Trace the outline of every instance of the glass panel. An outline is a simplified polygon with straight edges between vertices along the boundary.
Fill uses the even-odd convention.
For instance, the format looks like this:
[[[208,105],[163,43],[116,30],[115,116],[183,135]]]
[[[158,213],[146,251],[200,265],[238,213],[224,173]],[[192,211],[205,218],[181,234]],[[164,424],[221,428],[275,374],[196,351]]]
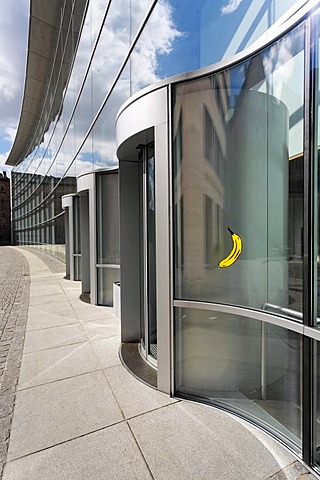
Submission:
[[[301,447],[301,365],[302,343],[300,335],[282,328],[245,317],[212,311],[175,308],[175,394],[184,397],[223,407],[245,416],[293,444]]]
[[[73,199],[73,238],[74,244],[73,246],[74,254],[81,254],[80,230],[80,199],[78,196],[74,196]]]
[[[148,308],[148,333],[149,337],[148,341],[149,349],[149,353],[155,358],[157,358],[157,328],[156,305],[156,237],[155,214],[155,170],[154,145],[147,147],[147,163],[146,167],[147,183],[146,213],[147,217],[147,267],[148,271],[147,286]]]
[[[98,304],[102,305],[113,306],[113,283],[120,281],[120,268],[99,267],[97,270],[98,272]]]
[[[103,174],[97,174],[97,236],[98,240],[97,251],[97,264],[120,264],[119,233],[119,219],[118,184],[118,172],[113,173]]]
[[[290,316],[297,320],[302,320],[302,275],[303,151],[304,57],[304,25],[292,32],[258,55],[226,71],[177,86],[175,90],[174,121],[174,142],[175,264],[175,296],[179,298],[234,304],[271,311]]]
[[[101,305],[112,305],[113,299],[113,283],[120,280],[120,268],[112,268],[111,265],[120,265],[119,223],[118,172],[116,171],[112,173],[98,174],[97,177],[97,263],[101,265],[109,265],[109,267],[99,267],[97,272],[98,278],[98,303]]]
[[[315,302],[317,306],[315,309],[317,313],[318,322],[320,322],[320,230],[320,210],[319,206],[320,196],[320,171],[319,167],[320,155],[320,76],[319,72],[320,66],[320,11],[319,9],[312,19],[312,27],[314,32],[315,58],[315,67],[314,71],[315,77],[315,113],[314,118],[315,122],[314,129],[314,161],[315,167],[314,171],[315,179],[315,196],[316,200],[314,203],[314,212],[315,224],[316,226],[314,230],[315,238],[315,245],[316,265],[314,282],[315,280],[314,296],[317,298]]]

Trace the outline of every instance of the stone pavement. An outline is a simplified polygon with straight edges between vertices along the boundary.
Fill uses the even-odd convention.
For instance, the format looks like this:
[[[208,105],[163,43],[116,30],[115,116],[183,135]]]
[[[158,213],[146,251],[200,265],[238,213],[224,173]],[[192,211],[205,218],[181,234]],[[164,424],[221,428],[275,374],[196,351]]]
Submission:
[[[22,254],[8,247],[1,246],[0,249],[0,478],[6,458],[11,424],[15,400],[15,396],[19,375],[27,319],[29,295],[29,282],[30,282],[28,262]]]
[[[63,279],[63,273],[53,273],[46,262],[28,250],[12,248],[21,262],[21,252],[29,263],[31,282],[27,325],[19,381],[17,388],[8,451],[2,480],[104,480],[108,479],[199,480],[290,480],[314,478],[288,451],[264,433],[226,413],[203,405],[180,401],[146,386],[131,376],[121,364],[118,356],[119,340],[119,321],[110,308],[89,305],[79,301],[80,283]],[[25,311],[23,300],[20,310]]]

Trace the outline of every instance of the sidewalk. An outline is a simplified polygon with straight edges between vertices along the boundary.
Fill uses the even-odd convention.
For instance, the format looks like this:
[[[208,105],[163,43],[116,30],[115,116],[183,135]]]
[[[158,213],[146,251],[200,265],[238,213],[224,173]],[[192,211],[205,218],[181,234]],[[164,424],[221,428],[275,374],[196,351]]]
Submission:
[[[165,480],[260,480],[314,479],[298,461],[279,444],[255,428],[223,412],[206,406],[177,400],[148,387],[131,376],[121,364],[118,355],[120,325],[111,308],[88,305],[79,300],[80,282],[65,281],[63,273],[53,273],[37,255],[25,249],[16,249],[25,256],[29,264],[31,281],[27,328],[12,423],[8,454],[3,476],[3,480],[117,480],[146,479]]]

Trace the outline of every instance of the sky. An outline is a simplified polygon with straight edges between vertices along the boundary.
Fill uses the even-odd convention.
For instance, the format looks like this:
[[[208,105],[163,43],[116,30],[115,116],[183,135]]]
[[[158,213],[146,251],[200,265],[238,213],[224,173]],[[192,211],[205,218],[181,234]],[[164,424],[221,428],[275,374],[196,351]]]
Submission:
[[[20,113],[24,83],[28,34],[29,8],[29,0],[3,0],[1,4],[0,29],[0,172],[6,170],[9,174],[10,168],[4,165],[11,148],[15,135]]]

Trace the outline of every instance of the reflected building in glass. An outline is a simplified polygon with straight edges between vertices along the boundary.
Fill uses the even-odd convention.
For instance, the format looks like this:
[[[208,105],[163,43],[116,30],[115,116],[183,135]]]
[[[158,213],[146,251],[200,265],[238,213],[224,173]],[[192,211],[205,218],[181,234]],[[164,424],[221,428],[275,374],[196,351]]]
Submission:
[[[31,1],[29,44],[24,96],[18,130],[7,164],[12,166],[12,214],[14,243],[44,251],[66,262],[66,271],[72,280],[81,280],[83,299],[102,305],[115,303],[114,291],[121,307],[121,359],[133,373],[165,393],[218,407],[246,418],[289,446],[308,464],[318,470],[320,438],[318,388],[318,303],[319,226],[318,211],[320,6],[318,1],[248,0],[238,2],[199,0],[111,0],[103,3],[96,0]]]

